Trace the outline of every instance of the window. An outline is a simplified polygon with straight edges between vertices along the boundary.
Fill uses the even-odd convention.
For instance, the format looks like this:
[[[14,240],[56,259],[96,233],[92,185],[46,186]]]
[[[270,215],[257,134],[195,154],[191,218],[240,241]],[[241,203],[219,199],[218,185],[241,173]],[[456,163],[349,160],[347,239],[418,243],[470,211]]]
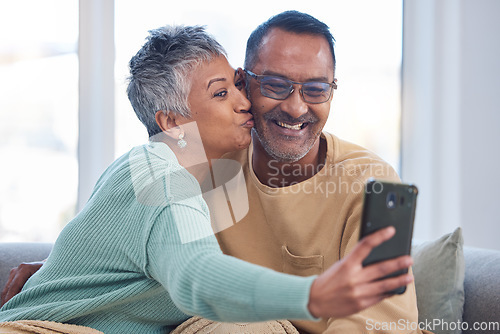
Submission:
[[[76,54],[78,33],[78,2],[74,0],[55,0],[51,1],[31,0],[3,2],[0,6],[0,28],[3,32],[0,38],[0,176],[0,241],[53,241],[67,221],[73,216],[77,192],[78,170],[77,158],[78,116],[78,59]]]
[[[21,2],[5,2],[0,5],[0,26],[5,33],[0,38],[0,151],[2,158],[0,168],[0,241],[54,241],[61,228],[74,216],[77,192],[88,194],[95,180],[78,185],[79,177],[77,151],[79,127],[94,131],[110,131],[105,126],[95,130],[92,124],[78,124],[78,61],[77,50],[79,13],[77,0],[28,0]],[[285,10],[294,9],[311,14],[329,25],[336,40],[336,46],[338,89],[335,94],[326,130],[373,150],[399,170],[401,33],[402,29],[402,0],[373,1],[369,0],[346,1],[342,0],[318,1],[312,6],[306,1],[277,2],[257,0],[246,6],[234,3],[226,3],[215,6],[207,1],[181,1],[173,2],[154,0],[120,0],[114,1],[115,39],[115,97],[105,93],[100,98],[114,100],[108,113],[115,113],[114,130],[115,135],[114,158],[126,152],[133,146],[147,142],[147,132],[134,114],[126,95],[126,79],[128,75],[128,62],[144,42],[148,30],[167,24],[205,25],[227,50],[230,63],[235,67],[242,66],[247,38],[253,29],[271,16]],[[97,11],[90,14],[92,19],[99,20],[99,6],[112,6],[113,0],[91,3]],[[80,180],[82,174],[92,174],[91,179],[101,171],[88,170],[93,168],[80,168]],[[110,29],[108,25],[102,25],[103,30]]]
[[[277,2],[257,0],[248,6],[232,5],[217,6],[205,1],[195,1],[170,3],[152,0],[144,0],[139,7],[135,1],[121,0],[115,2],[116,78],[116,156],[123,154],[132,146],[143,143],[147,140],[147,132],[137,119],[126,97],[126,78],[128,74],[127,63],[143,44],[148,30],[167,24],[206,25],[209,32],[213,34],[228,52],[229,60],[233,67],[243,66],[246,40],[255,27],[272,16],[285,10],[294,9],[308,13],[328,24],[336,40],[337,76],[339,88],[335,93],[326,130],[348,140],[373,150],[398,170],[400,151],[400,71],[402,47],[402,0],[373,1],[369,0],[347,1],[343,0],[319,1],[312,5],[306,1]]]

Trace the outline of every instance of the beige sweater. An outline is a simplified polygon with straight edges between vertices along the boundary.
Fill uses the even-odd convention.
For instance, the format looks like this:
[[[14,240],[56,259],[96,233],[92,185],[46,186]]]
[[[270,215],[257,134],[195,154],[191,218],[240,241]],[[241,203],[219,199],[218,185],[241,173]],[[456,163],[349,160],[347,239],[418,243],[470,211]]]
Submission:
[[[251,147],[247,150],[232,154],[229,158],[239,161],[243,167],[249,199],[249,213],[241,220],[216,235],[224,253],[231,255],[250,262],[268,267],[280,272],[304,276],[319,274],[348,253],[358,241],[364,182],[371,177],[399,182],[399,177],[389,165],[370,151],[342,140],[330,134],[324,133],[323,137],[327,142],[327,153],[326,164],[320,172],[308,180],[288,187],[273,188],[260,184],[249,163],[252,152]],[[318,333],[421,333],[420,330],[414,331],[403,329],[415,327],[417,322],[417,309],[415,287],[411,283],[403,295],[391,297],[380,303],[350,317],[335,319],[323,319],[319,322],[303,321],[291,321],[301,332]],[[396,330],[377,330],[391,326]]]

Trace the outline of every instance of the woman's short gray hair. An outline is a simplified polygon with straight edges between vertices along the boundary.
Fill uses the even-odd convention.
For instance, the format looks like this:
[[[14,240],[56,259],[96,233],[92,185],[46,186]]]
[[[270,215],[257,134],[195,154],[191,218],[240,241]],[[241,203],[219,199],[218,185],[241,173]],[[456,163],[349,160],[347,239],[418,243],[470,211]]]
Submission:
[[[162,131],[157,124],[155,118],[156,112],[162,110],[186,117],[190,117],[190,108],[187,100],[191,87],[191,79],[190,72],[201,62],[209,61],[218,56],[226,55],[225,50],[214,38],[207,34],[203,26],[166,26],[150,31],[146,42],[129,63],[130,71],[129,83],[127,90],[128,97],[138,118],[146,127],[150,137]]]

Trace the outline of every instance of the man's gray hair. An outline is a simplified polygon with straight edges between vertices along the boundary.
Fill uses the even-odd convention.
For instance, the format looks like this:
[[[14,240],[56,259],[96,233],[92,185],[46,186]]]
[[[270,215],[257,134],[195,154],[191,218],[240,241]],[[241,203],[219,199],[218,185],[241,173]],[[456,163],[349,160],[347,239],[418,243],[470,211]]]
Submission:
[[[150,31],[146,42],[129,63],[130,71],[129,83],[127,90],[128,97],[138,118],[146,127],[150,137],[162,131],[156,122],[155,117],[156,112],[162,110],[186,117],[190,117],[190,107],[187,100],[191,87],[191,73],[200,62],[210,61],[216,57],[222,55],[226,56],[225,50],[215,39],[207,34],[203,26],[166,26]]]

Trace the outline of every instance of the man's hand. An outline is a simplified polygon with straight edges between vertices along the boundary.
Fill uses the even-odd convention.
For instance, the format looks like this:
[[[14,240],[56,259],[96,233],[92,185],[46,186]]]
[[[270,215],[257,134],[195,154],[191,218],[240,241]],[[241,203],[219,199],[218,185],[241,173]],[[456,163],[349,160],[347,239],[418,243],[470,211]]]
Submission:
[[[11,269],[8,280],[1,294],[1,307],[9,300],[14,296],[19,293],[22,289],[27,280],[37,271],[41,268],[45,261],[41,261],[39,262],[21,263],[18,267]]]
[[[394,227],[388,227],[363,238],[355,247],[351,253],[333,265],[326,271],[315,279],[311,287],[308,309],[314,317],[344,317],[358,312],[381,301],[385,298],[390,296],[390,291],[412,282],[413,278],[411,274],[404,274],[396,277],[380,280],[381,278],[398,270],[409,268],[412,264],[411,256],[404,256],[363,267],[362,262],[369,254],[372,249],[389,239],[396,233]]]

